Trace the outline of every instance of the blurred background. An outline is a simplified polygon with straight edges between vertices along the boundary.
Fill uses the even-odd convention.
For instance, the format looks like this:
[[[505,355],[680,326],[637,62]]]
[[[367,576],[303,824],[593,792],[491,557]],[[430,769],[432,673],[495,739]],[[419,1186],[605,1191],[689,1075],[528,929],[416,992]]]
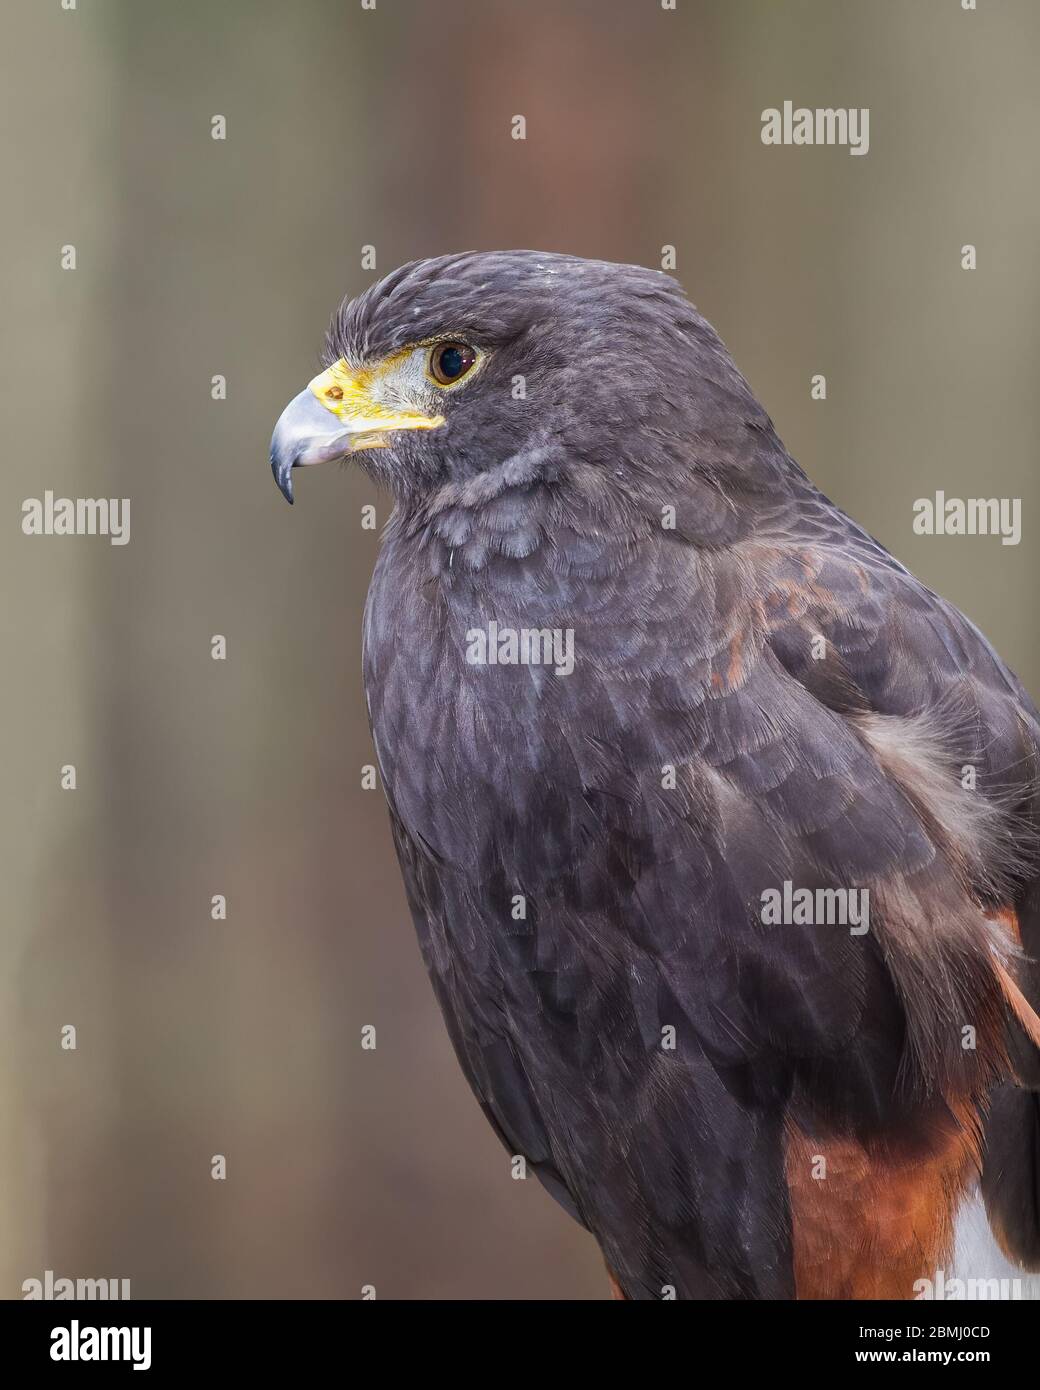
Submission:
[[[678,277],[727,342],[791,451],[818,483],[926,581],[966,609],[1038,696],[1038,431],[1040,10],[1032,0],[981,0],[975,13],[953,0],[679,0],[675,12],[649,0],[333,0],[77,0],[6,0],[3,19],[4,305],[0,369],[6,461],[2,474],[4,931],[0,937],[0,1295],[16,1298],[30,1276],[130,1278],[133,1297],[292,1297],[477,1298],[604,1298],[607,1288],[595,1246],[532,1181],[517,1182],[459,1073],[419,961],[379,792],[361,790],[361,767],[372,760],[359,667],[361,613],[379,535],[361,529],[361,506],[389,507],[358,471],[308,471],[289,510],[269,476],[268,439],[281,406],[313,376],[331,309],[404,260],[468,248],[531,247],[659,266],[662,245],[676,247]],[[912,502],[940,488],[952,495],[1022,497],[1024,541],[914,537]],[[130,497],[130,543],[23,536],[21,503],[49,489],[61,497]],[[783,104],[870,108],[870,152],[762,146],[761,112]],[[963,244],[978,246],[978,270],[961,270]],[[814,373],[827,375],[827,400],[809,398]],[[62,791],[58,769],[72,762],[78,789]],[[227,920],[211,920],[212,895],[227,895]],[[212,635],[227,637],[227,661],[211,660]],[[377,1050],[361,1050],[362,1026],[377,1027]],[[214,1154],[227,1156],[226,1181],[210,1178]],[[65,1024],[77,1027],[77,1050],[59,1046]],[[213,116],[226,117],[227,140],[210,139]],[[364,245],[376,247],[377,271],[361,269]],[[60,248],[72,244],[77,269],[61,270]],[[211,399],[213,376],[226,377],[227,400]],[[522,113],[527,141],[509,138]]]

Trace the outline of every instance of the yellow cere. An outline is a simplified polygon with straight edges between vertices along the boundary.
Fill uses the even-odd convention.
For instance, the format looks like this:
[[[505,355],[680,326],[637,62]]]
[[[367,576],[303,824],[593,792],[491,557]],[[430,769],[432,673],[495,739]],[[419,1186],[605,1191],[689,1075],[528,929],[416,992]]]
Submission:
[[[435,429],[446,423],[443,415],[431,416],[384,402],[388,396],[392,400],[397,393],[393,388],[400,364],[409,353],[405,352],[393,356],[373,367],[353,370],[341,359],[311,381],[308,387],[322,405],[337,417],[351,433],[363,434],[404,429]],[[370,447],[379,447],[374,439]]]

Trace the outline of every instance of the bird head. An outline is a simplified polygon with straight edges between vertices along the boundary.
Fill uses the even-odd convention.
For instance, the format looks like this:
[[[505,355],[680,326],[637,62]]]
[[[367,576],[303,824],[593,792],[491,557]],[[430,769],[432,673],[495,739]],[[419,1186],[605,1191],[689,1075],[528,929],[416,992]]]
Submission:
[[[713,330],[689,302],[676,281],[660,271],[549,253],[513,251],[459,254],[406,264],[338,308],[327,332],[323,370],[287,405],[274,430],[270,461],[279,488],[292,503],[294,468],[352,457],[403,501],[429,502],[431,496],[488,499],[512,488],[544,484],[564,490],[573,483],[601,514],[617,516],[626,505],[656,516],[700,467],[712,490],[721,464],[731,471],[762,446],[772,427]],[[704,504],[715,515],[733,511],[717,491]]]

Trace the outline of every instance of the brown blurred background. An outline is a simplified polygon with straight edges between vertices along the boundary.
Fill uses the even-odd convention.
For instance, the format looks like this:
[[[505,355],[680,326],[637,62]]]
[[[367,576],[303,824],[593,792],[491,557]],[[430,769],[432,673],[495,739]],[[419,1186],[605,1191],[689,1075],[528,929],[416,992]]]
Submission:
[[[683,0],[669,13],[655,0],[377,0],[220,0],[6,0],[3,22],[5,250],[0,376],[7,461],[2,480],[5,924],[0,975],[0,1295],[17,1298],[29,1276],[129,1277],[134,1297],[355,1297],[370,1283],[382,1298],[604,1297],[605,1279],[593,1244],[532,1181],[517,1183],[456,1068],[412,938],[380,793],[361,790],[359,769],[372,758],[359,672],[360,618],[378,537],[359,526],[363,503],[389,508],[357,471],[309,471],[290,512],[270,478],[266,450],[276,414],[314,372],[326,319],[339,298],[371,283],[360,248],[375,245],[380,275],[404,260],[458,249],[527,246],[658,266],[663,244],[677,247],[679,279],[722,334],[793,453],[818,483],[932,585],[961,605],[1040,695],[1036,586],[1040,181],[1037,177],[1039,9],[1033,0],[981,0],[974,14],[954,0]],[[1023,543],[913,536],[912,502],[935,492],[1023,498]],[[21,502],[50,488],[58,495],[130,497],[131,543],[22,536]],[[760,112],[783,103],[870,108],[870,152],[762,146]],[[77,765],[78,790],[59,789],[63,763]],[[961,270],[960,247],[978,246],[979,269]],[[809,399],[815,372],[827,374],[828,400]],[[227,1155],[227,1181],[210,1179],[211,1155]],[[215,893],[227,894],[228,920],[210,920]],[[59,249],[74,243],[78,269],[61,271]],[[210,399],[212,375],[227,376],[227,401]],[[228,660],[209,657],[215,633],[228,637]],[[210,139],[212,115],[227,117],[227,141]],[[375,1053],[359,1047],[364,1024],[378,1028]],[[515,114],[527,117],[526,142],[509,138]],[[79,1030],[76,1052],[59,1047],[67,1023]]]

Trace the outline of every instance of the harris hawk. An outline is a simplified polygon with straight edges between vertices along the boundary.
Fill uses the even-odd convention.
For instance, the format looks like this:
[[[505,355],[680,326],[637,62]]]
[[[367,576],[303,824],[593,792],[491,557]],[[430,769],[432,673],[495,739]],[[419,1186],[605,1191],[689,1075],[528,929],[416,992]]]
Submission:
[[[294,467],[353,456],[396,500],[367,595],[363,665],[371,727],[405,885],[426,965],[462,1069],[499,1138],[598,1241],[619,1298],[912,1298],[931,1278],[1040,1267],[1040,992],[1033,960],[1040,952],[1040,717],[1028,695],[979,631],[815,488],[787,452],[717,334],[664,272],[561,255],[516,251],[450,255],[405,265],[337,309],[327,335],[324,370],[283,411],[272,438],[272,471],[291,503]]]

